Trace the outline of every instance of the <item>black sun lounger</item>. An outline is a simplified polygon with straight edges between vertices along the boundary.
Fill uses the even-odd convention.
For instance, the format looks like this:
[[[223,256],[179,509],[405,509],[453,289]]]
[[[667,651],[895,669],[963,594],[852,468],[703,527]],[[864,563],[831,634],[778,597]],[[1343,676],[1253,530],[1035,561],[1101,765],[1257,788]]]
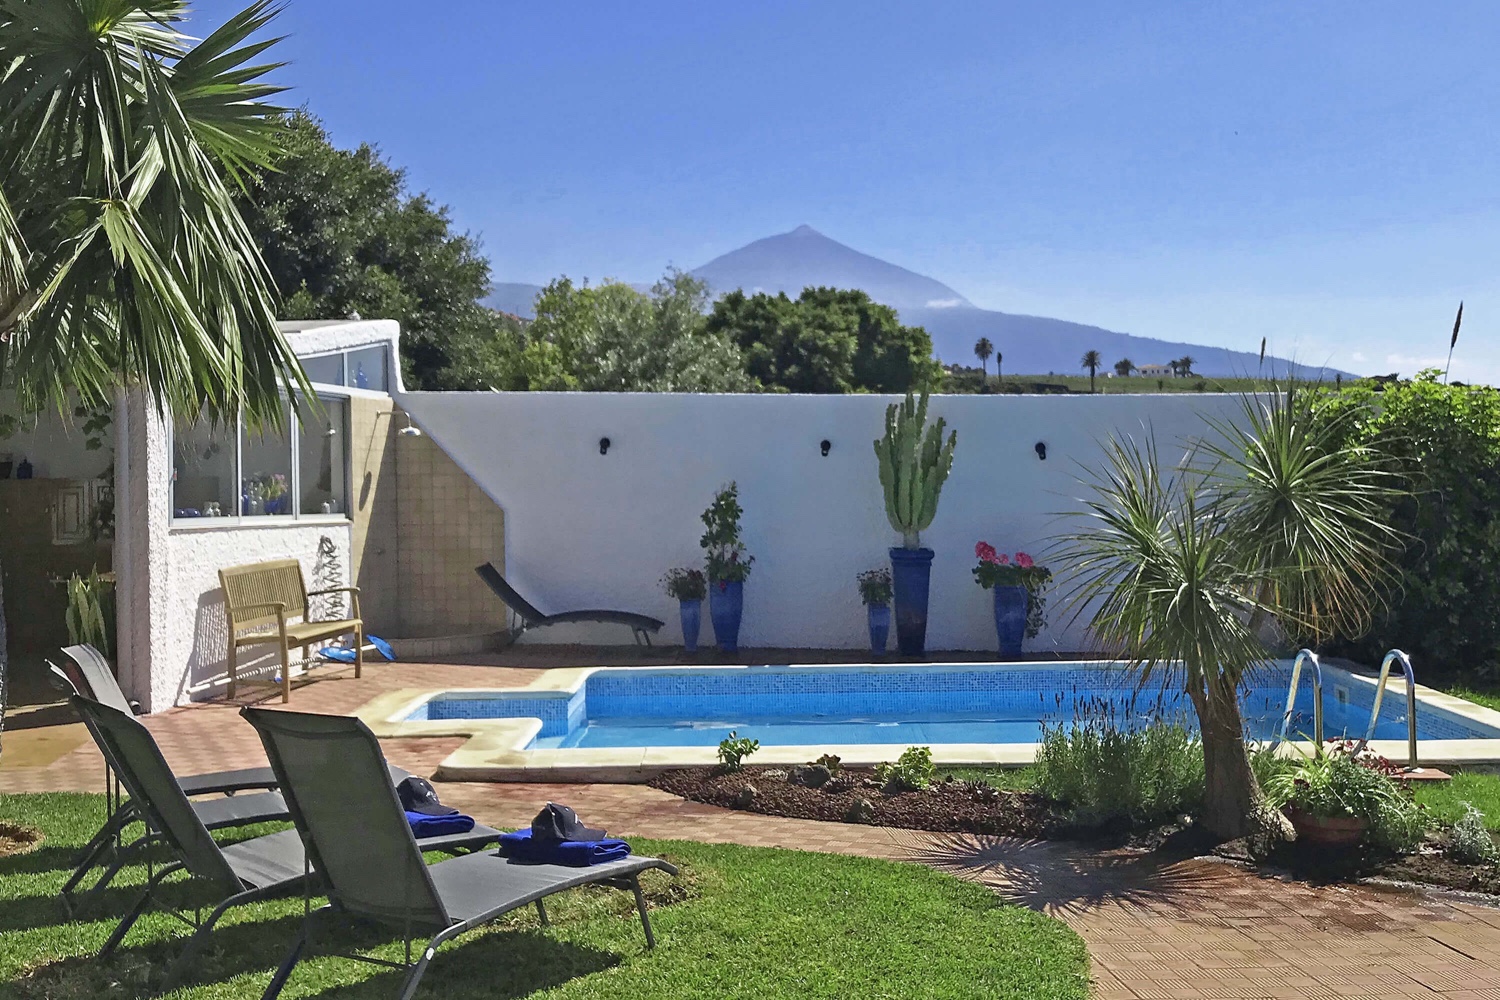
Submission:
[[[99,953],[100,959],[111,955],[149,904],[178,915],[196,929],[168,973],[164,993],[178,980],[223,913],[232,907],[308,888],[311,869],[297,830],[287,830],[222,847],[214,841],[195,804],[186,797],[148,730],[130,715],[75,694],[71,703],[89,722],[141,816],[149,824],[151,841],[166,843],[174,859],[164,867],[150,871],[146,885]],[[198,922],[165,906],[157,891],[164,878],[182,870],[204,882],[218,886],[221,896],[207,918]],[[481,848],[498,840],[499,832],[477,824],[471,832],[413,841],[422,849],[454,854]],[[374,780],[396,798],[386,770],[374,772]],[[335,771],[324,774],[330,783],[345,780]],[[350,849],[359,853],[358,834]]]
[[[588,868],[519,862],[488,851],[426,865],[394,792],[381,777],[384,763],[378,741],[366,726],[355,718],[244,708],[242,714],[260,734],[297,828],[330,903],[312,914],[264,992],[261,1000],[275,1000],[302,956],[313,920],[331,915],[371,921],[399,931],[406,942],[405,963],[392,963],[356,955],[344,956],[393,966],[406,972],[400,996],[410,1000],[439,945],[517,908],[535,903],[544,921],[543,898],[571,888],[595,883],[633,891],[649,948],[655,944],[638,878],[641,872],[655,868],[676,875],[675,867],[659,859],[633,856]],[[428,939],[413,961],[412,935]]]
[[[507,606],[518,622],[511,627],[512,640],[529,629],[569,623],[600,623],[625,625],[631,628],[638,644],[651,645],[650,636],[663,627],[664,622],[648,616],[629,612],[597,609],[582,610],[549,615],[544,614],[515,590],[491,562],[476,567],[476,573]]]

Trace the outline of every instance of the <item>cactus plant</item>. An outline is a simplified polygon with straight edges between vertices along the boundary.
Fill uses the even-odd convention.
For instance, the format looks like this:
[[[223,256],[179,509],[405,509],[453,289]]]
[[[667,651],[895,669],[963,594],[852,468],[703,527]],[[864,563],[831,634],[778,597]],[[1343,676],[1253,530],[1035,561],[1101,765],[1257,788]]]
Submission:
[[[920,532],[930,526],[936,511],[941,489],[951,469],[956,441],[956,430],[943,442],[946,422],[941,417],[931,426],[925,425],[929,395],[925,391],[918,402],[910,392],[902,404],[892,404],[887,408],[884,437],[874,442],[887,515],[892,528],[902,535],[904,548],[920,549]]]

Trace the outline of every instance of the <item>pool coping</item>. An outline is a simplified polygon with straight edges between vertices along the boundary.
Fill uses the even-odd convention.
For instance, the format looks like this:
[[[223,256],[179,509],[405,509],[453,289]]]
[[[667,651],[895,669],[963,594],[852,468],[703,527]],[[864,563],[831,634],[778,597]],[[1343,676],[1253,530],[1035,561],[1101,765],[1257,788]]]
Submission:
[[[478,696],[491,693],[569,696],[581,689],[590,675],[599,670],[665,673],[768,669],[763,666],[708,665],[594,666],[549,669],[522,685],[473,687],[402,688],[379,695],[355,712],[380,738],[463,737],[465,741],[440,763],[434,777],[452,781],[641,783],[670,769],[717,764],[717,747],[526,748],[543,726],[538,718],[409,720],[409,716],[428,700],[443,694]],[[849,766],[870,766],[892,760],[902,749],[896,744],[823,744],[763,747],[754,755],[756,765],[793,765],[835,753]],[[1035,762],[1037,743],[933,744],[932,761],[939,766],[1021,767]],[[1434,766],[1500,764],[1500,738],[1418,741],[1419,764]],[[1420,706],[1442,709],[1480,725],[1500,729],[1500,712],[1418,684],[1415,691]],[[951,664],[873,663],[869,664],[776,664],[774,670],[907,671],[925,666],[947,667]],[[1073,669],[1080,663],[1110,663],[1104,660],[961,664],[966,667],[1030,670]],[[1371,740],[1372,750],[1399,763],[1408,759],[1405,740]],[[1375,686],[1377,677],[1363,673],[1367,668],[1348,661],[1329,659],[1324,664],[1347,671],[1352,681]],[[1393,680],[1384,697],[1404,698],[1404,681]],[[1290,741],[1307,746],[1311,741]]]

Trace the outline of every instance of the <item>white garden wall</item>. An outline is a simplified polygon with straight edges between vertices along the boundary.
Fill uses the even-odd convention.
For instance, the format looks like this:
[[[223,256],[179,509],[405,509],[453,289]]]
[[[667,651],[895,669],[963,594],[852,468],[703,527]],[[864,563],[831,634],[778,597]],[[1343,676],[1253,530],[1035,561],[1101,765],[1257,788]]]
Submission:
[[[657,583],[667,567],[701,564],[699,516],[719,484],[737,479],[745,510],[744,535],[756,562],[746,590],[742,645],[777,647],[859,647],[868,642],[854,575],[887,562],[886,549],[899,541],[884,516],[872,442],[881,433],[887,396],[591,394],[579,393],[403,393],[397,399],[416,421],[506,512],[506,575],[545,612],[597,606],[640,611],[667,620],[666,641],[681,641],[675,605]],[[1101,439],[1153,429],[1164,458],[1176,461],[1186,440],[1210,432],[1206,418],[1234,418],[1242,406],[1237,396],[1181,395],[951,396],[932,399],[931,417],[944,416],[959,435],[954,469],[924,544],[934,549],[928,648],[992,649],[995,639],[988,595],[972,582],[973,544],[983,538],[1004,551],[1042,554],[1063,525],[1056,514],[1076,507],[1079,475],[1099,465]],[[1085,637],[1055,614],[1051,626],[1029,648],[1074,650],[1085,646]],[[531,633],[531,641],[629,640],[621,631],[551,631]],[[1045,462],[1034,452],[1037,441],[1048,448]],[[832,444],[827,458],[819,452],[824,438]],[[712,637],[705,613],[704,642]]]

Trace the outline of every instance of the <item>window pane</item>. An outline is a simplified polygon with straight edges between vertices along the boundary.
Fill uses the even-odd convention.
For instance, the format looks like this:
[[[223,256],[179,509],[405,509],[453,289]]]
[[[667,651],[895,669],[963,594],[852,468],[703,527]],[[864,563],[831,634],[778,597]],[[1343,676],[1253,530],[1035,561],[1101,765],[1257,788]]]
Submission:
[[[242,441],[242,464],[241,509],[243,514],[250,516],[293,514],[291,490],[291,464],[292,458],[289,428],[281,431],[252,432],[247,426]]]
[[[387,391],[386,352],[385,347],[370,347],[348,352],[348,386],[381,391]]]
[[[298,411],[301,419],[300,438],[300,489],[302,494],[300,512],[306,514],[347,513],[347,486],[346,459],[348,434],[347,401],[342,399],[321,398],[321,412],[308,400],[299,400]]]
[[[343,363],[344,357],[341,353],[325,356],[299,359],[309,381],[333,385],[342,385],[344,381]]]
[[[180,518],[231,516],[236,513],[235,437],[233,424],[214,426],[205,416],[190,424],[180,421],[173,428],[173,488],[172,497],[173,517]]]

